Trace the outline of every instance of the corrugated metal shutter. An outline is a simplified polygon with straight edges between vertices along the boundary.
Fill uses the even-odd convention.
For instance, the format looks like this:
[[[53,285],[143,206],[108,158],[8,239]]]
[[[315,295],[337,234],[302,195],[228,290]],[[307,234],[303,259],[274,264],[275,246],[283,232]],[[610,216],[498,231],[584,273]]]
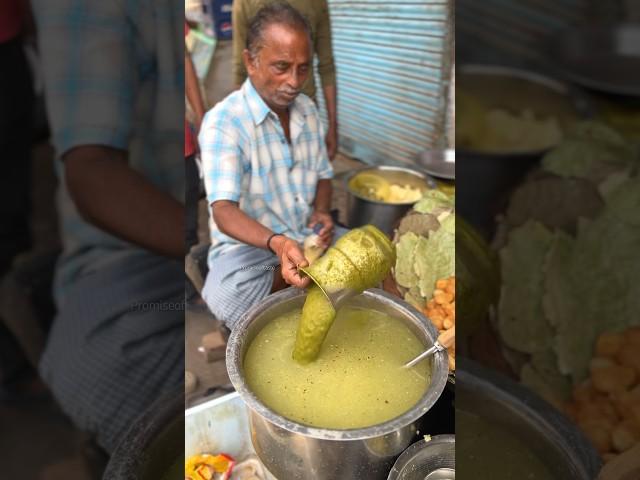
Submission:
[[[414,162],[417,155],[425,149],[445,145],[444,130],[446,103],[446,84],[451,61],[450,35],[451,3],[445,0],[435,1],[329,0],[333,39],[333,49],[337,72],[338,100],[338,115],[341,150],[368,163],[403,163]],[[324,114],[323,98],[320,93],[318,99]]]

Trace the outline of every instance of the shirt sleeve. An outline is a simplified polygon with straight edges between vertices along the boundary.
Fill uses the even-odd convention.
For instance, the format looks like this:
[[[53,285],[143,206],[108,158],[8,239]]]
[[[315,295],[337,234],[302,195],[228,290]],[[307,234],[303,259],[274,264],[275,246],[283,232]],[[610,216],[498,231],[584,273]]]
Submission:
[[[135,66],[139,63],[134,56],[134,34],[119,1],[90,2],[90,6],[81,0],[57,1],[34,1],[34,11],[37,22],[48,113],[54,141],[58,156],[79,145],[102,145],[120,149],[127,149],[132,128],[132,123],[136,73]]]
[[[244,163],[238,130],[230,127],[211,114],[207,114],[201,128],[199,139],[204,180],[207,199],[209,205],[219,200],[228,200],[236,202],[240,201]]]
[[[332,39],[330,18],[328,5],[326,0],[319,0],[319,17],[315,42],[315,50],[318,56],[318,71],[323,87],[334,85],[336,84],[336,75],[332,47]]]
[[[233,77],[235,85],[241,85],[247,77],[247,73],[243,61],[243,52],[245,48],[248,24],[249,20],[247,10],[246,1],[240,0],[234,0],[232,13],[233,51]]]

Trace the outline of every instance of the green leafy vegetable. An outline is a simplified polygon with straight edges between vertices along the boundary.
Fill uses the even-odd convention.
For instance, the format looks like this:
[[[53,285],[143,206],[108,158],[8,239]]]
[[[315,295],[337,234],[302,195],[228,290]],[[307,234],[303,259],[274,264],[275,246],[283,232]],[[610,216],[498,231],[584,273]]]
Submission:
[[[441,208],[449,209],[454,207],[454,197],[443,192],[437,189],[430,189],[425,192],[422,199],[417,202],[414,206],[414,210],[420,213],[432,213]]]
[[[543,312],[542,303],[544,272],[540,267],[545,261],[553,240],[553,234],[538,222],[530,221],[510,232],[508,245],[500,252],[502,271],[502,288],[498,311],[498,322],[502,340],[510,347],[521,352],[531,353],[551,347],[553,334]]]

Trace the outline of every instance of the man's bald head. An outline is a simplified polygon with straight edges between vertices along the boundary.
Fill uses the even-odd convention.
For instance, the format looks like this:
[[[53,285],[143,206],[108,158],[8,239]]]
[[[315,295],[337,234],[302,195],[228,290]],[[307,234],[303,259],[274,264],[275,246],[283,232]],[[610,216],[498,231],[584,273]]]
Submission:
[[[256,58],[258,53],[264,45],[265,35],[265,31],[272,25],[282,25],[305,33],[309,38],[309,45],[311,45],[311,29],[307,20],[297,10],[287,3],[283,2],[277,2],[262,7],[253,18],[250,23],[247,33],[246,44],[246,48],[252,58]]]

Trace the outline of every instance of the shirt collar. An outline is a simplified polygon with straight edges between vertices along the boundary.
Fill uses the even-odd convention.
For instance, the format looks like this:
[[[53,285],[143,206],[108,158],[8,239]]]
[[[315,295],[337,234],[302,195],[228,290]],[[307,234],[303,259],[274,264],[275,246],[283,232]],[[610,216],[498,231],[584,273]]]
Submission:
[[[261,97],[252,84],[248,77],[243,84],[242,89],[248,105],[253,120],[256,125],[261,124],[271,112],[276,118],[277,116],[268,106]],[[301,93],[290,106],[290,117],[292,122],[296,123],[300,126],[302,126],[308,113],[300,97]]]
[[[245,97],[254,122],[257,126],[262,123],[271,111],[264,101],[260,96],[253,86],[249,78],[247,78],[242,87],[243,93]]]

